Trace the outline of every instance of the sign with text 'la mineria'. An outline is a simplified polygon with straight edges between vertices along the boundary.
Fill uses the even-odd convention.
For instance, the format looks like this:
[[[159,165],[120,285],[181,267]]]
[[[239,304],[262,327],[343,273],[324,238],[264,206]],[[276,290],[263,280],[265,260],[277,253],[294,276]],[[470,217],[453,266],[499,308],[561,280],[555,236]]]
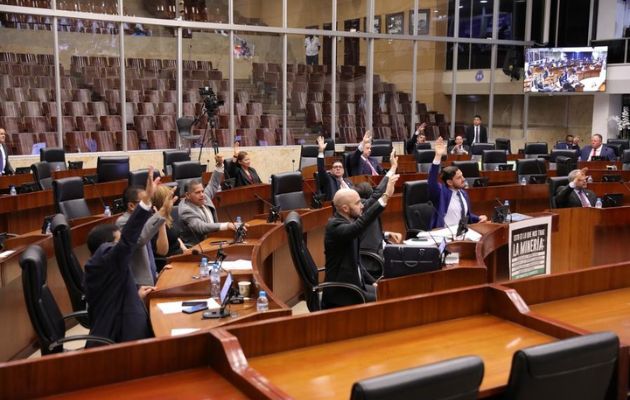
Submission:
[[[551,216],[545,216],[525,220],[509,224],[509,279],[517,279],[550,273],[551,247]]]

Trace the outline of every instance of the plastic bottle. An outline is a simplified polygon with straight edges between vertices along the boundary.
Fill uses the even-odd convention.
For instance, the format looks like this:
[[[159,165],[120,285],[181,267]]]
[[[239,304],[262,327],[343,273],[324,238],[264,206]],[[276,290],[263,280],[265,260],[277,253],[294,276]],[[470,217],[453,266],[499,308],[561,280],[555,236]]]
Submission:
[[[603,205],[602,204],[601,198],[597,198],[595,205],[596,208],[602,208]]]
[[[511,222],[510,201],[506,199],[503,204],[506,209],[505,223],[506,222]]]
[[[201,260],[199,267],[199,276],[202,277],[208,277],[208,259],[205,257],[204,256]]]
[[[211,286],[211,297],[219,300],[220,294],[220,274],[219,267],[218,263],[213,263],[211,266],[210,276]]]
[[[242,224],[242,220],[240,216],[237,216],[235,222],[235,224],[237,228]]]
[[[46,225],[45,233],[48,234],[52,234],[51,227],[51,221],[48,221]]]
[[[111,206],[105,206],[104,215],[106,217],[111,217],[112,213],[110,207]]]
[[[266,312],[269,310],[269,306],[267,296],[265,291],[261,290],[259,293],[256,306],[258,312]]]
[[[520,184],[523,186],[527,185],[527,181],[526,177],[522,177],[520,181]]]
[[[13,196],[17,195],[17,191],[14,185],[11,185],[10,188],[10,195]]]

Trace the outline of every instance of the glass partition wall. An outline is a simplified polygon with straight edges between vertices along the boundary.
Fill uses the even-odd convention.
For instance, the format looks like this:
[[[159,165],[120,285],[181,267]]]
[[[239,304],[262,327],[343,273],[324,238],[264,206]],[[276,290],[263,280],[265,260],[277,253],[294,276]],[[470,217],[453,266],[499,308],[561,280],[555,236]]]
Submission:
[[[333,138],[339,143],[356,143],[367,129],[373,129],[375,137],[404,141],[420,122],[427,123],[429,138],[450,137],[480,112],[486,123],[496,128],[490,139],[500,136],[523,136],[522,93],[496,77],[490,63],[500,70],[508,56],[527,45],[525,34],[526,2],[461,0],[150,0],[0,0],[0,30],[4,39],[0,45],[0,122],[10,135],[14,154],[30,154],[34,144],[63,146],[70,153],[177,148],[176,121],[179,116],[201,116],[203,101],[198,88],[209,87],[222,103],[211,123],[204,117],[192,128],[209,134],[205,146],[214,138],[220,146],[230,146],[235,139],[248,146],[313,143],[318,134]]]

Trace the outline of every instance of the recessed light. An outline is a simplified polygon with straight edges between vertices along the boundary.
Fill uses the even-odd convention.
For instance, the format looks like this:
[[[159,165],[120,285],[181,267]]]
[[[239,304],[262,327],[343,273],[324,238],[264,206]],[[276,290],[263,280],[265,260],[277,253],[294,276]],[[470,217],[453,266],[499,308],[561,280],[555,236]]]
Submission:
[[[480,3],[484,4],[488,2],[487,0],[481,0]]]

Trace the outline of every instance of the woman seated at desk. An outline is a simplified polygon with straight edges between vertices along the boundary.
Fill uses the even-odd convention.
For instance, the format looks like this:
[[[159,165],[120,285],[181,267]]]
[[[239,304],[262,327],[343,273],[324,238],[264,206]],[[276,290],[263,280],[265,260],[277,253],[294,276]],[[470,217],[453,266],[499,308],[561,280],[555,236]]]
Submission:
[[[169,212],[165,222],[160,229],[158,233],[152,240],[152,248],[155,255],[165,259],[160,260],[156,259],[156,265],[158,272],[164,267],[166,257],[182,254],[190,254],[191,250],[186,248],[180,237],[180,230],[173,224],[172,212]],[[163,185],[159,185],[152,197],[152,203],[159,210],[167,199],[169,194],[173,189]]]
[[[238,141],[234,145],[234,153],[232,162],[227,165],[229,165],[227,173],[228,176],[235,179],[234,187],[236,187],[262,183],[255,169],[251,167],[251,160],[247,152],[239,150],[240,145]]]

